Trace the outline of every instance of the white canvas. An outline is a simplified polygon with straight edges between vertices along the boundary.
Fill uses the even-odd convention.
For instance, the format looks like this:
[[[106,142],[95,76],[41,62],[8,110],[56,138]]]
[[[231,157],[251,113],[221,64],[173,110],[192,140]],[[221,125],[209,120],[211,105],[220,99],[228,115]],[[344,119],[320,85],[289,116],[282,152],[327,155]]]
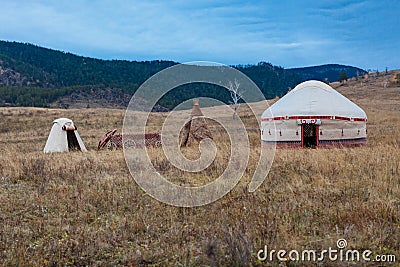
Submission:
[[[67,152],[69,151],[68,147],[67,132],[62,129],[64,125],[68,124],[69,125],[74,126],[72,120],[65,118],[61,118],[53,121],[53,125],[44,148],[44,153],[63,152]],[[75,135],[79,144],[81,151],[86,152],[87,150],[82,140],[79,135],[77,130],[74,130]]]
[[[267,117],[271,112],[274,117],[281,116],[292,116],[321,115],[319,116],[330,115],[354,118],[366,118],[366,113],[358,106],[345,97],[328,85],[320,81],[310,80],[300,84],[271,106],[268,110],[263,113],[262,117]]]

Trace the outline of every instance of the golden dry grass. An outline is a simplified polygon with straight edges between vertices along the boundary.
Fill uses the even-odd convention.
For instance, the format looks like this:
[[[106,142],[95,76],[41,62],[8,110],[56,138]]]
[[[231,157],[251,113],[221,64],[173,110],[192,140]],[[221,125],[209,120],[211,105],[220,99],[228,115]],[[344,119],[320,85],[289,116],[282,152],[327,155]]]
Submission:
[[[366,110],[368,117],[368,145],[360,148],[305,150],[278,150],[270,174],[260,188],[254,194],[247,191],[257,154],[252,155],[248,169],[235,189],[217,202],[199,208],[177,208],[159,202],[144,193],[129,174],[122,151],[96,151],[98,139],[108,129],[121,128],[124,111],[107,109],[62,110],[27,108],[0,108],[1,127],[0,137],[0,265],[9,266],[138,266],[142,265],[165,266],[260,266],[255,253],[265,245],[278,249],[317,249],[335,247],[337,238],[345,238],[351,248],[370,249],[376,254],[395,254],[400,261],[400,88],[379,88],[379,77],[369,85],[355,82],[338,89]],[[89,151],[46,155],[42,152],[53,118],[66,117],[73,119]],[[160,171],[173,177],[185,177],[174,181],[179,183],[200,184],[213,179],[224,169],[229,153],[229,144],[224,143],[223,132],[215,129],[217,142],[221,150],[211,168],[201,175],[187,175],[170,167],[157,148],[151,150],[152,160]],[[151,120],[155,130],[166,114],[156,114]],[[324,266],[340,266],[340,263],[325,262]],[[288,263],[295,266],[311,263]],[[245,115],[246,109],[241,107],[241,115]],[[258,138],[257,133],[252,133],[252,138]]]

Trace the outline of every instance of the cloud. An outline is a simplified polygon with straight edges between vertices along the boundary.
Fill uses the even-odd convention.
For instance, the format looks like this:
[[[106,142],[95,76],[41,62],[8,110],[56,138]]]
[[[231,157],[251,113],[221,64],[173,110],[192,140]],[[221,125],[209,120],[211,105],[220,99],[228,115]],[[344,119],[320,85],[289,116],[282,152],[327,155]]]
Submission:
[[[399,9],[399,3],[391,1],[349,1],[345,0],[312,2],[305,0],[296,2],[284,0],[278,2],[242,1],[186,1],[182,0],[168,1],[133,1],[127,0],[73,1],[69,0],[49,1],[21,1],[3,0],[0,23],[8,26],[0,28],[0,39],[29,42],[82,55],[110,59],[114,58],[133,60],[166,59],[178,61],[210,60],[230,64],[256,63],[260,61],[267,61],[287,67],[329,63],[342,63],[356,65],[367,68],[371,65],[391,64],[400,67],[390,55],[396,54],[399,43],[399,18],[394,11]]]

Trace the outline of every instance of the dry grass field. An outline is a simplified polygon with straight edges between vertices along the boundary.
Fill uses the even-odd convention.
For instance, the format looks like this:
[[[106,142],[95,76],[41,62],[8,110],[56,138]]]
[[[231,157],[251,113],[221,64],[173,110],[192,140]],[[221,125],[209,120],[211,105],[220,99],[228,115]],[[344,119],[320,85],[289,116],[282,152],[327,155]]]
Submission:
[[[345,238],[349,248],[373,251],[373,255],[382,254],[393,254],[397,256],[396,267],[400,260],[400,87],[383,88],[380,84],[383,77],[370,77],[368,81],[350,81],[347,86],[342,86],[337,89],[362,107],[368,114],[368,145],[360,148],[302,150],[277,150],[274,163],[268,177],[256,192],[250,194],[247,189],[257,156],[257,150],[251,159],[248,169],[235,189],[218,201],[206,206],[195,208],[179,208],[160,203],[149,196],[138,187],[127,168],[122,151],[96,150],[98,140],[105,131],[116,127],[121,131],[124,110],[92,109],[68,110],[29,108],[0,108],[0,265],[7,266],[265,266],[277,266],[279,262],[258,262],[256,253],[266,245],[272,249],[325,249],[336,246],[336,239]],[[57,154],[42,153],[53,118],[68,117],[76,123],[79,132],[89,151]],[[183,183],[198,184],[197,179],[211,179],[222,171],[228,159],[229,147],[220,131],[215,131],[218,144],[222,148],[211,168],[200,175],[186,176],[193,181],[176,181]],[[180,176],[160,154],[159,147],[151,151],[153,161],[157,169],[173,176]],[[287,266],[318,266],[309,262],[286,262]],[[324,261],[320,266],[349,266],[345,263]],[[153,119],[154,126],[166,115],[157,113]],[[376,262],[349,264],[357,266],[376,266]],[[245,108],[241,108],[240,115],[245,115]],[[259,138],[254,132],[252,138]]]

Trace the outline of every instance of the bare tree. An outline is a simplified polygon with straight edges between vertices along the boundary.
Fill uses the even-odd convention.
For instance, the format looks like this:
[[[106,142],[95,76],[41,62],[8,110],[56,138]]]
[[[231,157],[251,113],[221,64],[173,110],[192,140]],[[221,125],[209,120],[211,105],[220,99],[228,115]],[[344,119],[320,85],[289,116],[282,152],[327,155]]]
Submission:
[[[240,84],[235,78],[234,82],[230,81],[229,82],[227,88],[229,90],[230,94],[234,109],[233,118],[236,118],[237,114],[237,111],[240,106],[240,104],[239,102],[242,98],[243,97],[242,92],[239,88],[240,88]]]

